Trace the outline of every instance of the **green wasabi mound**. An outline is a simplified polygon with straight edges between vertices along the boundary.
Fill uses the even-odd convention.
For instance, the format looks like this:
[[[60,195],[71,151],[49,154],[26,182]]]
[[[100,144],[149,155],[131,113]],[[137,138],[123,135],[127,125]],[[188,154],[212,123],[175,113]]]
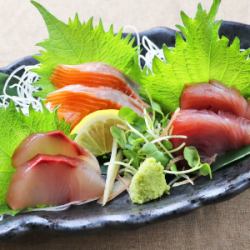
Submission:
[[[164,172],[164,167],[158,162],[153,158],[147,158],[140,166],[138,170],[134,176],[133,176],[129,190],[130,197],[133,203],[142,204],[160,197],[170,189],[166,182]]]

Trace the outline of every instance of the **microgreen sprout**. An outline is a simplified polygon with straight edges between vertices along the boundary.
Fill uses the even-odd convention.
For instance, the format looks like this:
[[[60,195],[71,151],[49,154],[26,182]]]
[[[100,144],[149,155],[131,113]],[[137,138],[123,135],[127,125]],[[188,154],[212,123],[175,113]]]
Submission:
[[[187,179],[187,174],[193,173],[199,170],[199,174],[202,175],[209,175],[211,179],[212,178],[212,174],[210,166],[208,163],[201,163],[199,154],[196,148],[191,146],[189,147],[185,147],[183,152],[184,158],[188,164],[188,166],[191,168],[184,170],[180,171],[176,170],[164,170],[164,171],[166,174],[175,175],[181,175],[185,178]],[[171,169],[171,165],[170,168]]]
[[[149,158],[153,158],[164,166],[164,172],[167,178],[170,178],[170,186],[177,186],[189,183],[193,185],[194,178],[198,175],[209,175],[211,178],[211,170],[209,164],[201,162],[198,151],[194,147],[186,146],[186,142],[187,136],[183,135],[172,135],[172,126],[174,121],[180,110],[179,108],[175,111],[169,120],[169,114],[164,114],[159,105],[151,100],[149,95],[150,107],[143,110],[143,117],[141,117],[132,110],[126,107],[121,109],[119,113],[120,118],[124,121],[125,126],[113,126],[111,129],[111,134],[121,150],[123,156],[123,160],[112,162],[120,166],[119,174],[122,174],[134,176],[138,170],[142,162]],[[181,139],[185,141],[176,147],[175,148],[171,141],[175,139]],[[184,163],[183,168],[179,169],[180,163]],[[173,178],[170,176],[176,176]]]

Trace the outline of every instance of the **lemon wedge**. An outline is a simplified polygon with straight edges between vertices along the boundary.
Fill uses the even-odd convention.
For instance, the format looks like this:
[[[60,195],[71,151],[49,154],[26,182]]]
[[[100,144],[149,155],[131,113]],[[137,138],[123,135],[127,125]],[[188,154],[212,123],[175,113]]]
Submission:
[[[108,109],[106,110],[100,110],[92,113],[83,118],[76,126],[72,131],[71,134],[76,134],[75,141],[81,146],[87,149],[91,152],[96,156],[99,156],[111,152],[112,148],[113,138],[111,134],[110,129],[113,125],[124,124],[122,120],[118,116],[119,110],[113,109]]]

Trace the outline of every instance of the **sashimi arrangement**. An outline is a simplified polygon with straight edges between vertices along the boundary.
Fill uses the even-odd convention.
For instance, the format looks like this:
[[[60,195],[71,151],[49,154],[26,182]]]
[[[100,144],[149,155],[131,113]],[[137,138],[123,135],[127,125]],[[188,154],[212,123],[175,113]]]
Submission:
[[[141,55],[140,41],[135,41],[131,35],[123,36],[123,32],[114,33],[112,25],[106,32],[101,21],[94,27],[92,19],[82,23],[77,15],[66,24],[55,17],[36,1],[31,1],[41,14],[48,28],[49,38],[38,44],[42,49],[35,58],[39,64],[32,67],[21,67],[8,76],[0,74],[3,84],[3,93],[0,97],[0,164],[0,214],[14,215],[20,212],[41,210],[56,211],[66,208],[73,204],[81,204],[96,201],[103,206],[124,192],[128,192],[132,203],[141,204],[165,197],[171,194],[172,189],[181,185],[195,185],[195,180],[201,176],[209,179],[213,178],[213,172],[250,154],[250,105],[248,99],[250,95],[250,49],[240,50],[240,40],[236,37],[232,43],[225,37],[220,37],[218,32],[222,22],[214,21],[221,0],[214,0],[211,8],[207,13],[199,4],[195,18],[191,18],[181,11],[183,26],[177,26],[181,33],[177,32],[175,46],[159,48],[145,36],[142,40],[147,42],[155,53],[151,57]],[[233,153],[236,156],[227,162],[227,155]]]

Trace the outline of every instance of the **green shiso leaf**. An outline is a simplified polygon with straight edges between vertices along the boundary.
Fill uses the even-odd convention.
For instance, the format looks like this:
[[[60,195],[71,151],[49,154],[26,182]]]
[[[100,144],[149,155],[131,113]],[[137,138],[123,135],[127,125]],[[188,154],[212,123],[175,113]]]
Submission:
[[[92,18],[87,22],[81,23],[77,14],[74,19],[69,19],[68,25],[58,19],[50,13],[41,5],[35,1],[31,1],[41,14],[47,26],[50,38],[38,44],[45,50],[40,51],[41,55],[34,57],[40,62],[41,66],[36,72],[38,73],[41,78],[36,84],[42,88],[40,96],[45,97],[50,92],[54,90],[54,87],[50,81],[50,77],[53,70],[58,64],[68,64],[72,65],[85,63],[88,62],[102,62],[110,65],[118,69],[128,75],[132,72],[135,61],[136,49],[133,45],[133,40],[130,35],[122,39],[122,29],[115,35],[112,25],[106,33],[100,20],[99,24],[95,27],[93,25]]]
[[[62,130],[68,136],[70,132],[70,126],[63,121],[59,121],[57,117],[56,112],[51,113],[46,109],[44,108],[43,112],[37,112],[32,109],[30,111],[29,116],[26,116],[16,110],[15,106],[12,102],[7,109],[3,109],[5,108],[0,109],[0,128],[1,126],[0,135],[0,187],[1,185],[0,194],[0,214],[4,213],[13,214],[13,210],[8,210],[6,203],[6,196],[11,177],[15,170],[12,165],[11,158],[15,150],[20,143],[28,136],[33,133],[46,132],[56,130]]]
[[[163,47],[166,63],[155,57],[153,63],[153,73],[149,75],[142,74],[139,80],[145,93],[149,93],[152,98],[160,104],[165,110],[174,111],[179,105],[179,99],[183,89],[186,84],[192,84],[206,82],[212,80],[216,80],[224,84],[229,87],[233,87],[237,89],[246,97],[250,97],[250,60],[246,59],[250,53],[250,49],[240,52],[240,40],[236,37],[230,46],[227,37],[220,38],[218,32],[221,22],[215,21],[215,17],[221,0],[214,0],[211,8],[208,14],[199,4],[195,18],[191,18],[181,11],[181,17],[183,22],[183,26],[177,26],[183,35],[176,33],[176,43],[174,49],[170,49],[166,46]]]

